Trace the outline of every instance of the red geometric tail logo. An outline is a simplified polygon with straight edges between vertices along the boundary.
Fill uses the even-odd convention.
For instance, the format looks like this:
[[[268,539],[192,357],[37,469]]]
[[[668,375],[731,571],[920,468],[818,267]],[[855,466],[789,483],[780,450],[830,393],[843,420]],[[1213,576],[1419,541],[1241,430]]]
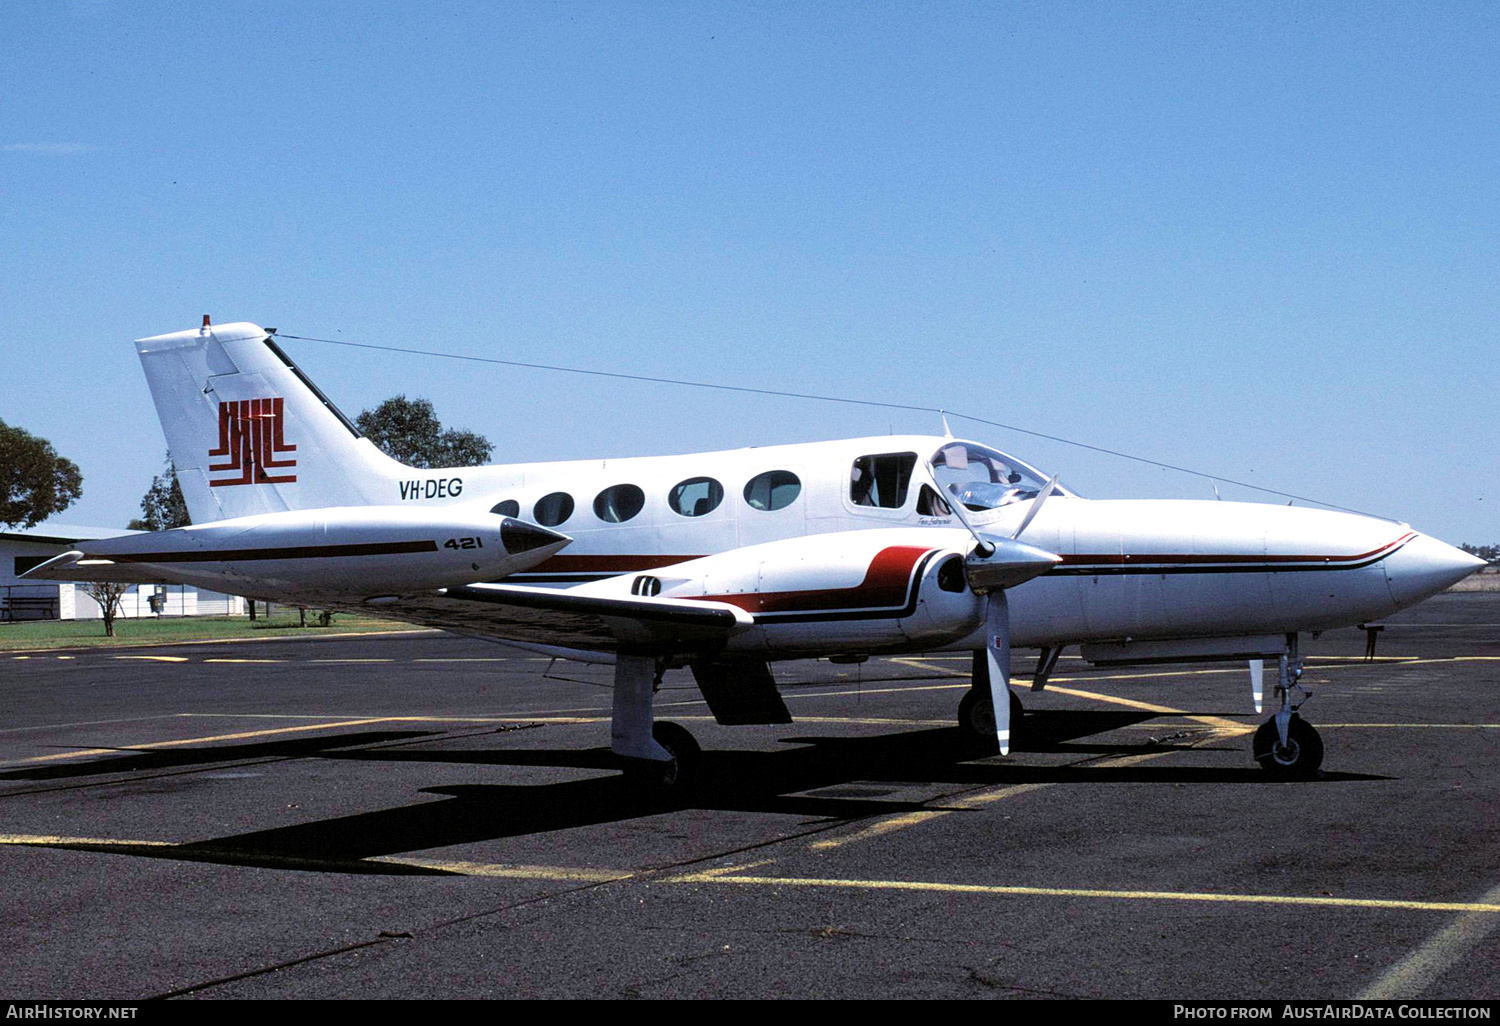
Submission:
[[[278,459],[279,454],[296,451],[297,447],[284,442],[284,411],[282,398],[260,398],[219,403],[219,446],[209,451],[209,457],[228,457],[228,462],[208,465],[209,473],[228,472],[228,476],[209,480],[210,486],[291,483],[297,480],[296,474],[272,476],[266,471],[296,467],[296,458]]]

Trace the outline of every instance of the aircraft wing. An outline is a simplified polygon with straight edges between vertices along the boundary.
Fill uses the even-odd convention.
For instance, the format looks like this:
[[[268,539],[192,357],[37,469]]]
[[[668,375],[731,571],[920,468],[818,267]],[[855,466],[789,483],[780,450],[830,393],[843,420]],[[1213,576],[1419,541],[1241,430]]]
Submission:
[[[612,596],[568,590],[501,584],[475,584],[404,599],[390,607],[391,613],[411,622],[490,638],[566,648],[613,651],[623,648],[676,652],[715,648],[730,636],[755,624],[749,612],[723,602],[639,596]]]

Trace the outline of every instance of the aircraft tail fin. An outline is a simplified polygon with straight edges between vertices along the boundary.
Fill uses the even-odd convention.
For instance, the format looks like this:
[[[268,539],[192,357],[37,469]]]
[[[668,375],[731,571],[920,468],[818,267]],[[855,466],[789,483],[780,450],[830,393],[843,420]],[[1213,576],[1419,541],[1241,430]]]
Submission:
[[[378,450],[313,384],[276,344],[271,333],[249,322],[211,326],[205,316],[204,327],[135,341],[193,524],[254,514],[332,506],[355,506],[389,501],[391,482],[409,474],[407,468]]]

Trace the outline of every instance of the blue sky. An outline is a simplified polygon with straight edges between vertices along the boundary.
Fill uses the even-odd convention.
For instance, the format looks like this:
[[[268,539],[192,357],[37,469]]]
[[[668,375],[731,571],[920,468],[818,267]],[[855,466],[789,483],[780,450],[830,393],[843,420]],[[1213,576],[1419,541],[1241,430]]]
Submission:
[[[1403,519],[1450,542],[1500,543],[1495,383],[1500,272],[1500,9],[1491,4],[270,3],[156,4],[79,0],[0,5],[0,418],[47,438],[84,470],[85,496],[63,519],[123,527],[160,464],[164,443],[129,339],[217,321],[252,320],[290,334],[939,406]],[[940,428],[934,416],[632,384],[288,342],[288,351],[350,415],[397,392],[429,397],[446,423],[485,433],[501,460],[626,456]],[[1213,496],[1206,481],[954,419],[954,431],[1015,452],[1097,497]],[[1265,498],[1225,485],[1224,498]]]

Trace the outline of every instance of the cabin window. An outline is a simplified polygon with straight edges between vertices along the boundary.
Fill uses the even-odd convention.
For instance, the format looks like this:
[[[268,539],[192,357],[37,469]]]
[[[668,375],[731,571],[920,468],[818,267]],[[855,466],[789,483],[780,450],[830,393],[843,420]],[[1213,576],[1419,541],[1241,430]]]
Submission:
[[[753,509],[764,511],[775,511],[785,508],[795,501],[800,493],[800,481],[796,474],[785,470],[776,470],[763,473],[753,478],[745,485],[743,493],[746,503]]]
[[[519,501],[512,499],[508,499],[500,502],[491,508],[491,512],[498,515],[508,517],[519,517],[520,513]]]
[[[555,492],[545,496],[535,504],[532,517],[536,523],[550,527],[557,526],[567,521],[574,511],[575,505],[573,497],[565,492]]]
[[[617,484],[602,491],[595,499],[593,505],[594,512],[599,519],[608,523],[623,523],[635,517],[644,508],[645,498],[642,488],[631,484]]]
[[[917,457],[913,452],[864,456],[855,460],[851,472],[850,498],[855,505],[892,509],[904,507],[906,501],[912,474]]]
[[[723,498],[723,487],[718,481],[707,477],[698,477],[683,481],[674,487],[669,494],[669,504],[673,511],[683,516],[690,517],[703,516],[719,506]]]

